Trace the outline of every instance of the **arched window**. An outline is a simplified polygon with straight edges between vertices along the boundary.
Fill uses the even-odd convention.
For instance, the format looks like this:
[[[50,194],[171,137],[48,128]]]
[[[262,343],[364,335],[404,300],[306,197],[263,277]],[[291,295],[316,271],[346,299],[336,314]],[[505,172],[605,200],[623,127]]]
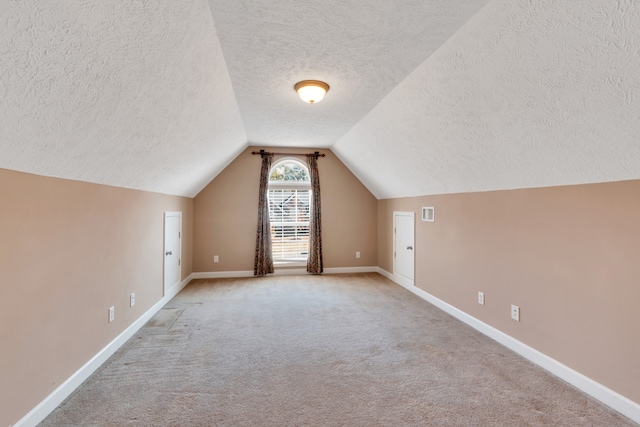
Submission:
[[[289,158],[279,160],[274,164],[270,172],[268,196],[272,246],[272,254],[274,262],[302,262],[307,260],[309,244],[310,196],[310,179],[307,167],[299,159]]]

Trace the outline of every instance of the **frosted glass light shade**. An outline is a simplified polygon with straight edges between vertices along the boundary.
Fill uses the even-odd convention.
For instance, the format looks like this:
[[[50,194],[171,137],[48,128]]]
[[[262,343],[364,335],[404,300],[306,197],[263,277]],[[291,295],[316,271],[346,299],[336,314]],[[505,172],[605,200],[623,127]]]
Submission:
[[[297,83],[294,87],[297,92],[299,96],[304,102],[311,103],[316,103],[321,101],[324,97],[326,93],[329,89],[329,85],[321,81],[313,80],[306,80]]]

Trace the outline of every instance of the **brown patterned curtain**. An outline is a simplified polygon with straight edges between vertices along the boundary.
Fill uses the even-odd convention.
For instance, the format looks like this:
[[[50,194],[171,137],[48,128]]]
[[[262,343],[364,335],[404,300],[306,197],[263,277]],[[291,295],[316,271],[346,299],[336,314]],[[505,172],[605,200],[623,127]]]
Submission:
[[[256,250],[254,266],[254,275],[261,276],[274,272],[272,253],[270,228],[269,217],[268,190],[269,175],[273,154],[262,153],[262,165],[260,178],[257,233],[256,244]]]
[[[310,173],[311,189],[311,202],[312,210],[310,213],[309,252],[307,266],[307,272],[314,274],[321,274],[323,270],[322,243],[321,230],[321,208],[320,185],[317,164],[317,153],[307,155],[307,161]]]

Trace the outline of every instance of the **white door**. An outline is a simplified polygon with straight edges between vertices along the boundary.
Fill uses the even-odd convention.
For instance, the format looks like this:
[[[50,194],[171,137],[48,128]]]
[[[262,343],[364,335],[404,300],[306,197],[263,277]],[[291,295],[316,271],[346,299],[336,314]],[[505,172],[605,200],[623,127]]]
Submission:
[[[394,220],[394,274],[403,280],[409,285],[414,285],[414,262],[415,258],[414,243],[414,212],[394,212],[393,216]]]
[[[179,285],[181,277],[181,212],[165,212],[164,245],[164,296],[172,288]]]

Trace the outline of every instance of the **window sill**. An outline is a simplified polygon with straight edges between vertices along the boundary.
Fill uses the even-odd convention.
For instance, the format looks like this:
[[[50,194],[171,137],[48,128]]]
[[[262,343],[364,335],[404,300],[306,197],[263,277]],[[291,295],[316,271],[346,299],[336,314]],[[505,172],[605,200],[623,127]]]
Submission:
[[[296,260],[294,261],[274,261],[274,267],[306,267],[307,265],[307,261],[300,261]]]

